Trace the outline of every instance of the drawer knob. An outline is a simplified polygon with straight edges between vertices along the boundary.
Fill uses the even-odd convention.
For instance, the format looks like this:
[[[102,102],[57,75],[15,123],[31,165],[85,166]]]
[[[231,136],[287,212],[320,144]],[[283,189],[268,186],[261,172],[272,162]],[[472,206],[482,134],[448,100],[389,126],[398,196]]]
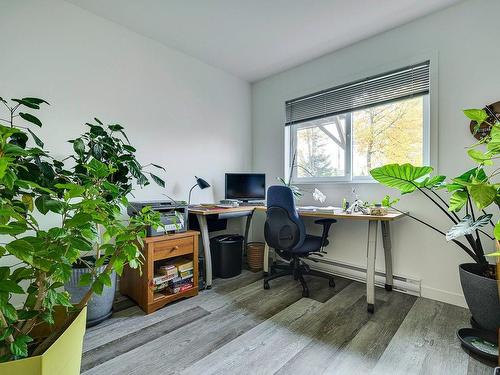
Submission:
[[[179,246],[178,245],[174,246],[171,250],[172,251],[180,249],[179,248]]]

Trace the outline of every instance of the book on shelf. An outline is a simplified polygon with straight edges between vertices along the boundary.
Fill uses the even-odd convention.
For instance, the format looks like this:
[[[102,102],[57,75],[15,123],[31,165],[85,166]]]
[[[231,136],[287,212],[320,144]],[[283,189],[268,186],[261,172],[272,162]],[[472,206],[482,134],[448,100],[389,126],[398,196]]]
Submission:
[[[183,257],[179,257],[169,262],[168,265],[173,266],[177,268],[178,272],[183,272],[192,269],[194,265],[192,260]]]
[[[166,264],[168,265],[163,265],[159,267],[158,272],[158,274],[162,275],[173,276],[171,277],[177,276],[178,272],[177,268],[175,265],[171,264]]]
[[[185,279],[193,276],[193,271],[192,269],[190,270],[183,271],[179,273],[179,277],[182,277],[180,278]]]
[[[178,277],[178,275],[156,275],[153,279],[153,284],[156,285],[164,283],[169,281],[175,278],[176,277]]]

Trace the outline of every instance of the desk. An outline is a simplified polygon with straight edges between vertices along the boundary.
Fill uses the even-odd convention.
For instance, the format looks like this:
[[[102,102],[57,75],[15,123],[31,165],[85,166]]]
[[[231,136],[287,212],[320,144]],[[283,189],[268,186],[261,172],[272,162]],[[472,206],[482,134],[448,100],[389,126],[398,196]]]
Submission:
[[[364,221],[368,223],[367,250],[367,270],[366,283],[368,311],[374,313],[375,295],[375,270],[376,250],[379,224],[380,224],[385,258],[386,280],[385,286],[386,290],[392,290],[393,283],[392,260],[392,249],[390,223],[405,216],[403,213],[390,213],[384,216],[356,214],[347,214],[341,211],[328,212],[324,211],[299,211],[300,217],[323,218],[331,218],[343,220],[355,220]],[[242,206],[244,207],[226,208],[211,208],[207,209],[195,208],[190,208],[189,212],[196,215],[199,222],[205,257],[205,275],[207,288],[210,288],[212,283],[212,271],[210,245],[210,241],[207,224],[206,216],[211,215],[220,215],[221,218],[240,217],[246,216],[245,239],[245,250],[251,221],[254,211],[266,212],[266,207],[262,206]],[[264,254],[264,272],[268,273],[269,265],[269,248],[266,242]]]
[[[244,249],[246,249],[248,234],[255,207],[253,206],[240,206],[242,207],[226,208],[203,208],[199,207],[189,208],[188,210],[190,214],[195,214],[199,224],[203,246],[205,261],[205,274],[206,288],[210,290],[212,283],[212,266],[210,244],[210,240],[206,216],[212,215],[216,215],[222,219],[225,218],[231,218],[246,217],[245,231],[244,236]]]
[[[375,296],[375,267],[378,227],[380,222],[385,257],[386,279],[385,287],[388,291],[392,290],[393,284],[392,257],[392,249],[390,227],[390,222],[396,220],[405,216],[405,214],[391,212],[384,216],[355,214],[347,214],[340,210],[332,212],[319,211],[298,211],[301,217],[322,218],[328,218],[344,220],[356,220],[368,222],[367,251],[367,271],[366,278],[367,308],[369,312],[374,312]],[[269,248],[266,242],[264,254],[264,272],[268,272]],[[266,207],[255,207],[256,210],[266,212]]]

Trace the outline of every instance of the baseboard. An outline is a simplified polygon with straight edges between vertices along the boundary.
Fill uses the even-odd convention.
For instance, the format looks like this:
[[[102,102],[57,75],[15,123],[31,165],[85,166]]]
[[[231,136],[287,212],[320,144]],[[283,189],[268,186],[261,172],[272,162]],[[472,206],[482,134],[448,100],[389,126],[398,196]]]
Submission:
[[[366,269],[357,265],[324,259],[313,258],[316,260],[314,262],[309,259],[308,263],[311,268],[357,281],[365,283],[366,281]],[[393,289],[398,291],[417,296],[421,296],[421,284],[420,280],[413,279],[402,275],[393,275]],[[381,271],[376,270],[375,279],[375,285],[379,287],[384,287],[385,283],[385,273]]]
[[[436,300],[458,306],[468,308],[463,294],[455,293],[443,290],[430,287],[424,285],[421,289],[422,289],[422,297],[431,299]]]

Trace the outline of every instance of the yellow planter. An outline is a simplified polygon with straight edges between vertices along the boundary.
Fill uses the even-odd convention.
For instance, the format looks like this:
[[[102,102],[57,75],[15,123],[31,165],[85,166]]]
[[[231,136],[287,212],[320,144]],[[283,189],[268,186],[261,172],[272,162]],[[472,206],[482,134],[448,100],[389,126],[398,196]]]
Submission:
[[[4,363],[0,363],[0,375],[76,375],[80,374],[83,341],[86,325],[86,316],[87,308],[85,307],[60,337],[41,355]]]

